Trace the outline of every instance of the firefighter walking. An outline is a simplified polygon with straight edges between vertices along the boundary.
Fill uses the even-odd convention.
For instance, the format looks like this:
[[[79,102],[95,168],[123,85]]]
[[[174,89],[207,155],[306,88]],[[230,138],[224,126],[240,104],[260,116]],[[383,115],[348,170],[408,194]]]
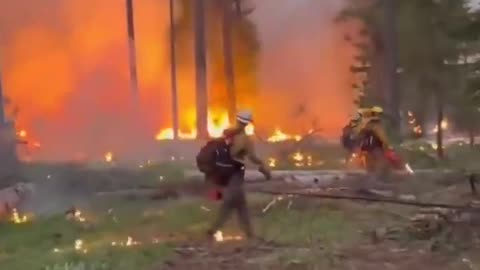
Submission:
[[[366,166],[367,172],[372,173],[375,178],[386,176],[389,168],[389,163],[385,155],[386,152],[390,150],[389,142],[387,137],[382,119],[383,113],[383,108],[376,106],[371,108],[370,112],[364,127],[361,130],[359,135],[360,139],[360,150],[366,155]]]
[[[223,190],[223,200],[217,216],[207,233],[208,237],[212,238],[216,231],[220,229],[230,217],[234,211],[236,211],[240,225],[247,238],[254,238],[254,233],[252,227],[248,210],[246,196],[244,190],[245,163],[247,160],[258,166],[260,172],[264,174],[267,179],[271,179],[271,173],[269,169],[261,159],[256,155],[253,140],[246,133],[245,129],[249,124],[253,122],[252,115],[249,111],[242,111],[237,114],[236,118],[237,122],[235,127],[224,132],[224,137],[226,138],[229,149],[230,155],[235,164],[233,171],[229,176],[222,176],[225,180],[225,186]]]

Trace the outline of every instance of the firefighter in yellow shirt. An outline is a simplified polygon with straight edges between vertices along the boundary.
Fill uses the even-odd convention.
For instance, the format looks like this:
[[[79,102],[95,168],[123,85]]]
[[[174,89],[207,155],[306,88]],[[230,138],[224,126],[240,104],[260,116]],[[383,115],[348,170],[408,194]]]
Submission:
[[[247,238],[253,238],[254,235],[250,220],[245,193],[243,187],[245,171],[245,164],[247,160],[258,166],[259,170],[267,179],[271,179],[271,173],[269,169],[261,159],[256,154],[252,138],[247,135],[245,131],[246,126],[252,122],[252,114],[248,111],[242,111],[237,114],[237,124],[234,128],[226,130],[224,136],[227,139],[230,146],[230,155],[238,164],[238,170],[229,177],[228,182],[224,190],[223,201],[218,216],[210,228],[207,233],[210,237],[223,226],[234,210],[237,212],[239,222]]]
[[[383,109],[377,105],[371,108],[369,117],[365,118],[365,123],[360,132],[360,149],[366,156],[366,161],[367,171],[371,172],[382,173],[387,169],[387,161],[384,154],[386,150],[390,149],[388,138],[385,131],[381,117],[383,114]]]

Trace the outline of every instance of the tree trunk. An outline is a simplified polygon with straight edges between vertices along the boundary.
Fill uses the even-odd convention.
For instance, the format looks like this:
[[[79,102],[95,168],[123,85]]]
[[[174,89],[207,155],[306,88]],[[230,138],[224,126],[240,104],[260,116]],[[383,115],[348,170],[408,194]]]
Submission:
[[[469,138],[469,144],[472,149],[474,148],[475,144],[475,131],[474,133],[473,129],[470,129],[468,134]]]
[[[237,108],[236,107],[236,99],[235,78],[234,69],[233,53],[232,34],[233,26],[232,22],[232,18],[233,14],[231,9],[232,7],[232,2],[229,0],[223,0],[223,30],[222,28],[223,40],[224,66],[226,81],[226,88],[228,99],[228,111],[230,123],[234,123]]]
[[[400,100],[398,85],[398,76],[397,72],[398,64],[397,32],[396,11],[396,0],[384,0],[385,8],[385,22],[384,31],[385,57],[386,79],[385,100],[387,107],[387,111],[391,118],[392,122],[392,127],[397,135],[399,134],[401,121],[399,104]]]
[[[442,123],[444,119],[443,105],[443,101],[440,94],[437,94],[437,124],[438,130],[436,135],[437,147],[437,155],[439,159],[444,159],[443,142],[443,134]]]
[[[18,177],[11,177],[17,174],[19,165],[16,152],[16,135],[15,128],[13,124],[7,122],[5,114],[4,101],[2,80],[1,71],[0,74],[0,165],[0,188],[7,187],[16,181],[18,181]]]
[[[0,68],[0,126],[2,126],[4,125],[6,121],[5,114],[4,102],[3,87],[2,75],[1,70],[1,65]]]
[[[205,4],[204,0],[194,0],[194,6],[195,44],[195,55],[196,77],[196,125],[199,139],[205,139],[209,137],[208,130],[208,104],[207,81],[206,45],[205,28]]]
[[[135,40],[134,21],[133,0],[126,0],[126,12],[127,22],[128,44],[129,53],[130,75],[130,80],[131,86],[130,86],[134,99],[138,99],[138,83],[136,53]]]
[[[171,74],[172,108],[173,135],[175,140],[178,139],[179,122],[178,117],[178,108],[177,87],[176,64],[176,32],[174,18],[174,14],[175,8],[174,6],[175,0],[170,0],[170,8],[169,12],[170,20],[170,54]]]

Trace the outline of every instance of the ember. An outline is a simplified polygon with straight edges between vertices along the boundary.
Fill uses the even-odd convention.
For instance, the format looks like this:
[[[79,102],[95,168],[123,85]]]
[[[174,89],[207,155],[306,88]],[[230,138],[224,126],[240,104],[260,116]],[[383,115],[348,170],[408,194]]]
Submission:
[[[414,134],[418,135],[422,135],[423,131],[421,126],[418,124],[416,119],[414,115],[411,111],[408,111],[408,122],[411,127],[412,125],[412,130]]]
[[[26,130],[21,130],[18,132],[18,136],[22,138],[24,138],[28,135],[27,134]]]
[[[107,152],[104,156],[105,161],[109,163],[111,163],[113,160],[113,153],[111,152]]]
[[[209,114],[208,125],[208,131],[209,135],[213,138],[217,138],[223,136],[223,131],[231,126],[229,120],[228,114],[224,110],[219,113],[213,113],[210,110]],[[192,140],[197,138],[197,131],[194,127],[195,121],[191,121],[191,119],[188,119],[189,125],[188,132],[181,130],[178,131],[178,135],[179,139],[186,140]],[[166,128],[159,131],[155,137],[156,141],[167,140],[172,140],[174,137],[174,132],[173,128]],[[254,135],[254,125],[248,125],[245,132],[249,135]]]
[[[134,241],[132,237],[128,236],[126,242],[112,242],[111,245],[114,246],[120,246],[122,247],[127,246],[125,247],[136,246],[141,245],[141,242],[135,241]]]
[[[268,162],[269,167],[273,167],[272,168],[276,167],[276,162],[278,161],[274,158],[270,158],[269,157]]]
[[[293,154],[292,158],[296,167],[302,167],[306,166],[311,167],[312,165],[312,156],[310,155],[306,155],[300,152],[297,152]]]
[[[84,222],[87,220],[82,216],[82,212],[78,210],[76,210],[73,215],[74,215],[75,220],[80,222]]]
[[[25,215],[21,216],[19,215],[17,210],[18,209],[14,208],[12,210],[12,218],[11,220],[16,224],[24,223],[28,221],[27,215],[26,217]]]
[[[442,120],[441,125],[441,129],[443,130],[447,130],[449,125],[448,121],[445,119],[446,120]],[[432,133],[437,133],[439,131],[438,126],[437,124],[432,131]]]
[[[244,239],[240,236],[224,236],[222,232],[223,231],[217,231],[214,235],[215,241],[217,242],[234,241],[238,241]]]
[[[270,142],[274,143],[279,142],[291,140],[300,141],[302,137],[299,135],[291,135],[284,133],[279,129],[278,128],[274,131],[273,135],[268,138],[267,141]]]
[[[83,248],[84,244],[83,240],[79,239],[75,240],[74,246],[75,250],[80,251],[84,252],[82,253],[87,253],[87,249],[85,249]]]
[[[87,221],[86,220],[85,216],[84,218],[81,211],[76,209],[77,208],[73,207],[72,208],[66,211],[65,213],[67,220],[72,220],[83,223],[83,222]]]

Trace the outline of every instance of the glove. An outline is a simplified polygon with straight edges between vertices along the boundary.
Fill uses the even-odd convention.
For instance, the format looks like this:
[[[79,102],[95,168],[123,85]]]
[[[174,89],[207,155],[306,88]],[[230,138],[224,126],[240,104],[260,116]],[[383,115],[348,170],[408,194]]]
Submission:
[[[271,172],[269,169],[264,166],[260,166],[258,171],[264,175],[267,180],[271,180],[272,177]]]

